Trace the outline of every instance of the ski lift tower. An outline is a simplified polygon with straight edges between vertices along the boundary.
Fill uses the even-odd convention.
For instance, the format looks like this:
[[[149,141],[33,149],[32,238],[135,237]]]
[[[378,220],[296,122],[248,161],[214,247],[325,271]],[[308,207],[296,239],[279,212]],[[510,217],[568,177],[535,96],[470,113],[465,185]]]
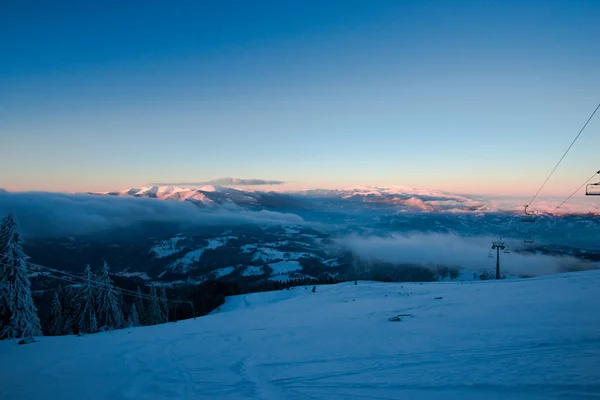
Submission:
[[[504,250],[506,247],[504,242],[500,241],[493,241],[492,244],[492,250],[494,250],[495,249],[497,253],[496,258],[496,280],[500,279],[500,250]]]

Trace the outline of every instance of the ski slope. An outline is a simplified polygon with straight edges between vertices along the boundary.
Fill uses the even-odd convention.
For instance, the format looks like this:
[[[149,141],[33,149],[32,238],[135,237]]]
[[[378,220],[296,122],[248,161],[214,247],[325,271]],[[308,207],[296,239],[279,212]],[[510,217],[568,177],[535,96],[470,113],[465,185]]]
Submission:
[[[454,282],[397,284],[364,282],[317,287],[316,294],[304,288],[232,297],[218,310],[206,317],[158,326],[136,328],[79,337],[42,337],[38,343],[20,346],[14,341],[0,342],[0,399],[302,399],[600,399],[600,270],[520,280],[476,282]],[[389,322],[389,318],[399,314],[412,314],[399,322]]]

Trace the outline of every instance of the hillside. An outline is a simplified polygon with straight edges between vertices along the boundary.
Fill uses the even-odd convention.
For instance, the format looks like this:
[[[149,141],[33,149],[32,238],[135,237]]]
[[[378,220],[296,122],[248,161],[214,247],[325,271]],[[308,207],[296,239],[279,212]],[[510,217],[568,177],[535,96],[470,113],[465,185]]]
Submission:
[[[289,290],[230,297],[220,309],[206,317],[163,325],[122,330],[80,337],[43,337],[36,343],[20,347],[13,341],[0,342],[0,397],[4,399],[154,399],[177,398],[245,399],[513,399],[592,398],[600,392],[600,298],[597,294],[600,271],[589,271],[521,280],[411,284],[360,282],[317,287],[316,292],[300,287]],[[397,323],[387,320],[399,314],[410,314]]]
[[[25,239],[24,250],[32,264],[81,276],[86,265],[96,269],[106,260],[112,272],[132,286],[198,284],[212,280],[254,287],[267,280],[308,279],[322,281],[330,279],[415,280],[434,280],[438,268],[463,269],[471,274],[495,268],[495,261],[489,254],[492,241],[501,238],[509,248],[502,260],[503,271],[510,275],[527,276],[592,268],[600,261],[598,204],[587,200],[575,208],[556,215],[544,214],[541,203],[535,223],[522,223],[522,199],[496,199],[396,186],[383,187],[363,186],[353,188],[284,192],[238,189],[216,185],[196,187],[156,186],[90,195],[33,192],[0,194],[0,215],[20,209],[17,218]],[[53,274],[42,274],[34,265],[32,269],[33,289],[37,291],[52,289],[59,283]],[[410,267],[426,268],[415,276],[412,270],[399,276],[388,273],[383,276],[370,273],[391,268],[396,272]],[[295,268],[284,274],[276,271],[282,263],[294,263]]]

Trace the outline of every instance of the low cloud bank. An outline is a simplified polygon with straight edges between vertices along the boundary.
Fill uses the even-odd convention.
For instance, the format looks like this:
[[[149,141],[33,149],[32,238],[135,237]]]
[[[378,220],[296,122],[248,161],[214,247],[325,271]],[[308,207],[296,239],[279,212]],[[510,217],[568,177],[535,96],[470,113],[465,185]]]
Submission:
[[[155,199],[126,197],[98,196],[80,194],[75,195],[56,193],[34,192],[16,193],[0,192],[0,217],[14,211],[23,232],[27,235],[36,236],[53,236],[83,234],[127,226],[144,221],[171,222],[186,224],[209,225],[264,224],[301,224],[305,222],[298,215],[266,211],[249,211],[233,206],[207,210],[200,209],[191,202],[164,201]]]
[[[404,263],[435,267],[440,265],[458,267],[471,271],[478,271],[482,269],[495,269],[495,259],[487,258],[494,238],[488,237],[463,237],[447,234],[422,234],[416,233],[408,235],[392,235],[388,237],[372,237],[350,236],[338,239],[337,243],[364,259],[377,260],[395,263]],[[534,276],[574,270],[582,270],[595,268],[592,263],[583,261],[573,257],[540,255],[536,254],[521,254],[511,251],[511,253],[501,253],[501,269],[505,274]]]

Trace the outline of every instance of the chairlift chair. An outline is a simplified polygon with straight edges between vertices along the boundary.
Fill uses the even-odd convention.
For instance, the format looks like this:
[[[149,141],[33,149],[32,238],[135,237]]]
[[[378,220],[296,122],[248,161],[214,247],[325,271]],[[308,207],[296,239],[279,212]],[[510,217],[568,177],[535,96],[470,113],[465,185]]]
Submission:
[[[524,212],[521,219],[523,223],[524,222],[530,223],[535,222],[535,214],[531,213],[528,212],[527,209],[529,206],[530,205],[525,205],[524,208]]]
[[[533,236],[531,232],[529,232],[527,236],[524,238],[523,242],[527,244],[531,244],[535,242],[534,241]]]
[[[488,254],[488,258],[494,258],[494,254],[493,256],[491,249]]]
[[[586,185],[586,193],[585,191],[586,196],[600,196],[600,182],[595,183]]]
[[[588,196],[600,196],[600,182],[595,182],[597,183],[587,184],[586,186],[586,190],[585,195]],[[600,175],[600,169],[596,174]]]

